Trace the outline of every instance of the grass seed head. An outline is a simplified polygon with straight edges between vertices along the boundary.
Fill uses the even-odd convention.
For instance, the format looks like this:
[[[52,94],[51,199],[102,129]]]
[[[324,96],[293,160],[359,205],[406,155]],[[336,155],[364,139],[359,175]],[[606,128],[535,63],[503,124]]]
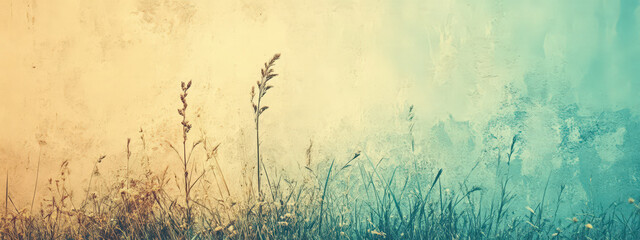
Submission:
[[[527,210],[533,214],[535,214],[535,211],[530,207],[528,206],[524,208],[528,209]]]

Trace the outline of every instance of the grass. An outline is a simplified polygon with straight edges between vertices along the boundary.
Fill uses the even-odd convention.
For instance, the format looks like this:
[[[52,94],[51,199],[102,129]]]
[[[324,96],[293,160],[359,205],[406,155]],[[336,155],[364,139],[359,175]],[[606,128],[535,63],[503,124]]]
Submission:
[[[267,107],[261,105],[262,98],[271,86],[267,84],[275,75],[272,67],[280,55],[276,54],[261,71],[261,80],[257,83],[258,98],[252,88],[252,99],[256,128],[257,197],[234,195],[230,192],[216,156],[220,144],[212,144],[205,138],[190,142],[187,97],[191,82],[181,84],[181,107],[178,111],[182,130],[181,150],[169,144],[178,157],[181,176],[170,177],[172,170],[154,171],[148,168],[152,160],[146,154],[136,155],[131,153],[131,146],[138,143],[146,151],[146,138],[141,128],[139,142],[127,139],[124,180],[100,183],[100,165],[111,164],[104,155],[96,158],[81,204],[75,206],[74,196],[67,186],[69,172],[67,160],[61,162],[57,176],[48,180],[47,192],[38,194],[45,197],[40,202],[39,212],[32,212],[32,207],[19,210],[10,198],[8,173],[5,179],[5,208],[0,221],[0,239],[640,239],[640,205],[632,198],[601,207],[591,207],[566,215],[559,214],[566,204],[566,187],[549,184],[554,176],[550,174],[539,202],[530,206],[517,206],[518,190],[513,187],[511,176],[511,162],[518,147],[518,137],[514,136],[504,154],[500,154],[495,163],[496,183],[483,185],[469,181],[480,163],[475,164],[461,182],[446,182],[445,179],[458,179],[446,169],[427,169],[406,163],[396,164],[385,158],[372,160],[366,152],[355,152],[351,158],[326,160],[327,166],[312,162],[312,140],[307,147],[304,177],[289,179],[274,173],[267,180],[270,196],[262,196],[260,178],[262,172],[269,176],[260,155],[259,118]],[[415,147],[413,136],[413,106],[409,110],[409,153],[413,154]],[[134,174],[129,166],[137,160],[147,168],[142,174]],[[212,168],[198,169],[197,161],[211,162]],[[206,154],[206,158],[192,153],[200,147]],[[218,196],[212,195],[210,185],[217,188]],[[170,184],[176,184],[178,191],[172,190]]]
[[[278,75],[274,73],[273,67],[276,61],[280,58],[280,54],[275,54],[270,61],[266,62],[263,69],[261,69],[261,78],[256,84],[258,88],[258,95],[256,100],[255,97],[255,87],[252,87],[251,92],[251,100],[254,113],[254,117],[256,133],[256,155],[257,177],[257,181],[258,195],[261,200],[263,198],[261,188],[261,167],[264,163],[261,161],[260,148],[260,137],[259,124],[260,116],[270,107],[266,106],[262,106],[262,99],[266,94],[269,89],[273,88],[273,86],[268,84],[269,81]],[[270,189],[271,187],[270,181],[267,178]]]
[[[182,119],[181,123],[183,136],[182,141],[182,156],[180,153],[173,145],[169,143],[170,147],[175,151],[180,161],[183,174],[184,172],[182,189],[184,192],[184,203],[185,205],[184,209],[186,213],[185,219],[187,224],[191,224],[192,219],[191,195],[191,191],[195,185],[204,175],[204,171],[193,181],[193,168],[190,168],[189,164],[194,150],[202,141],[202,140],[194,142],[190,149],[189,153],[187,153],[187,146],[188,134],[192,127],[192,126],[186,118],[188,105],[187,100],[188,91],[192,83],[190,80],[188,83],[182,82],[181,85],[182,92],[180,97],[183,107],[177,110]],[[126,156],[130,156],[129,151]],[[129,148],[127,144],[127,152]]]

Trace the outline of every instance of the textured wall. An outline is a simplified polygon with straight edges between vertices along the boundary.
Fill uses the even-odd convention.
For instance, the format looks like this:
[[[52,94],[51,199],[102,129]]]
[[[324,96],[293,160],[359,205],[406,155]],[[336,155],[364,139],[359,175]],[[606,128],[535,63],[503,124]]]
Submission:
[[[30,203],[38,158],[42,158],[40,190],[65,158],[70,161],[72,181],[80,192],[97,156],[108,155],[103,165],[114,176],[124,166],[126,138],[133,138],[134,160],[148,154],[158,170],[178,163],[166,142],[179,143],[181,135],[178,114],[180,81],[193,80],[188,113],[194,124],[193,139],[206,135],[211,141],[222,142],[219,159],[228,179],[237,180],[245,162],[252,168],[255,144],[248,90],[259,77],[259,67],[275,52],[283,53],[275,69],[280,74],[265,101],[271,107],[263,119],[263,154],[268,164],[296,176],[310,140],[314,141],[313,156],[317,163],[333,158],[344,159],[358,149],[375,158],[387,157],[401,166],[405,158],[415,158],[434,167],[445,167],[445,179],[453,183],[479,161],[479,176],[490,176],[498,154],[504,154],[514,135],[519,135],[513,162],[515,183],[531,191],[523,196],[536,196],[551,172],[553,185],[568,184],[576,200],[613,200],[627,197],[639,187],[640,79],[640,10],[638,1],[411,1],[148,1],[29,1],[3,0],[0,4],[0,137],[0,176],[9,175],[10,191],[21,207]],[[409,105],[415,105],[415,151],[407,154],[408,125],[406,118]],[[145,152],[139,140],[141,127],[149,144]]]

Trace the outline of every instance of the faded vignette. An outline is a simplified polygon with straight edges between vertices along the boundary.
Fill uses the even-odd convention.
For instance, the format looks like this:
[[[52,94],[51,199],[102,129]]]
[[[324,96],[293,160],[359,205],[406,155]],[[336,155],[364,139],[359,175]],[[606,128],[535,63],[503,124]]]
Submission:
[[[248,1],[196,0],[82,1],[0,0],[0,239],[640,239],[640,117],[640,43],[640,3],[636,1],[443,1],[421,0],[381,1]]]

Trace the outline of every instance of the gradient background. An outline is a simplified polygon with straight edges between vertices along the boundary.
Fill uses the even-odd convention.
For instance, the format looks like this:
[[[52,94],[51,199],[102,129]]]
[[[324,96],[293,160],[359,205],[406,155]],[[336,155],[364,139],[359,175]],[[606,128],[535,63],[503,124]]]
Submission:
[[[46,179],[56,174],[62,160],[70,160],[70,182],[80,194],[96,159],[103,154],[108,155],[102,165],[115,178],[125,163],[126,138],[132,138],[133,159],[151,156],[155,170],[178,164],[166,141],[178,145],[181,138],[179,88],[181,81],[194,80],[189,97],[188,116],[194,124],[191,139],[207,135],[208,140],[221,143],[219,161],[232,188],[237,190],[242,171],[251,171],[255,164],[255,134],[248,91],[259,77],[259,68],[276,52],[283,54],[275,69],[280,75],[264,101],[270,108],[263,116],[261,126],[264,158],[273,171],[291,177],[299,176],[309,142],[313,141],[313,164],[323,165],[332,159],[346,159],[358,149],[374,159],[386,157],[391,164],[403,165],[408,157],[426,164],[432,169],[445,168],[444,180],[454,185],[479,161],[477,184],[493,183],[492,170],[499,154],[504,155],[514,135],[519,139],[513,161],[515,183],[524,192],[517,194],[526,202],[539,200],[540,191],[550,173],[553,188],[566,183],[571,201],[578,205],[624,199],[640,191],[640,1],[438,1],[416,0],[390,1],[182,1],[178,0],[104,1],[67,1],[1,0],[0,10],[0,175],[3,179],[8,172],[10,193],[19,206],[30,205],[38,157],[41,161],[39,189],[44,191]],[[407,112],[410,105],[415,105],[415,151],[407,153],[408,129]],[[144,129],[148,150],[141,148],[139,128]]]

